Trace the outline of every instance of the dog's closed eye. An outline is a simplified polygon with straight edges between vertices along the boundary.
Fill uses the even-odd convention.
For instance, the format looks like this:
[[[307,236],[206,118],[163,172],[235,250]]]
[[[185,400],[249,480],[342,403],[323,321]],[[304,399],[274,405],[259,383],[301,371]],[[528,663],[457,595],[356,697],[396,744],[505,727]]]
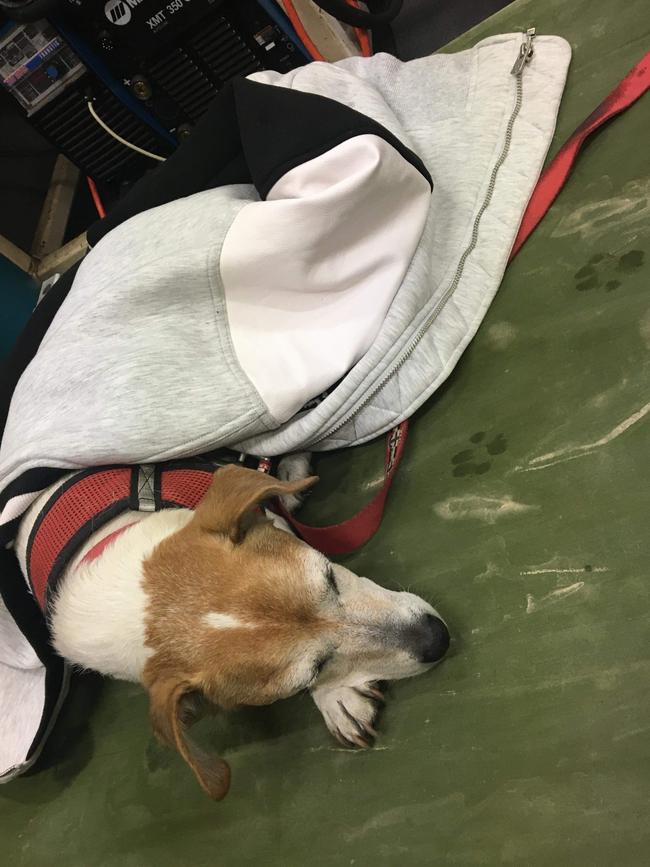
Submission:
[[[333,564],[328,562],[327,564],[325,576],[329,585],[334,591],[338,596],[340,593],[336,580],[334,573],[334,569]]]

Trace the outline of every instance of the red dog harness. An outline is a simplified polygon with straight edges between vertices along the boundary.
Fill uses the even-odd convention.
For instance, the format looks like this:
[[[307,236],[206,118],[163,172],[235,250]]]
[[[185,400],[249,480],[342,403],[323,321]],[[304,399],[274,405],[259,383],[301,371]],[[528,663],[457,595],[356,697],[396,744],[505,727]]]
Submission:
[[[54,492],[40,512],[32,528],[27,545],[26,560],[28,579],[33,593],[41,608],[45,612],[63,572],[81,546],[98,530],[115,517],[128,511],[151,512],[166,508],[195,508],[207,492],[217,466],[194,461],[156,466],[121,466],[87,470],[75,474]],[[127,527],[123,527],[99,541],[87,554],[84,561],[94,559]]]

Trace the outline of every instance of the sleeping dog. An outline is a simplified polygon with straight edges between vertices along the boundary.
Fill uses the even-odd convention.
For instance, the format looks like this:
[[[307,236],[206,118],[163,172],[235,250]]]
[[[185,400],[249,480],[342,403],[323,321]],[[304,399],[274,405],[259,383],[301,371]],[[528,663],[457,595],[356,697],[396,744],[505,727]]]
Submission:
[[[288,506],[295,506],[301,493],[318,481],[308,475],[308,460],[290,457],[280,464],[277,478],[232,464],[208,476],[207,490],[195,509],[165,508],[155,512],[125,511],[91,534],[66,562],[47,609],[53,644],[58,653],[72,664],[118,678],[141,682],[149,694],[151,723],[158,738],[179,751],[210,798],[221,799],[229,788],[230,770],[224,760],[204,753],[187,735],[188,714],[198,698],[220,708],[267,704],[308,689],[332,734],[346,746],[363,748],[372,744],[377,707],[382,698],[376,681],[405,678],[425,671],[444,656],[450,639],[444,622],[429,604],[411,593],[389,591],[335,563],[294,536],[283,519],[260,507],[263,502],[279,495]],[[26,577],[29,573],[28,550],[38,516],[63,480],[43,493],[24,516],[16,542],[16,552]]]

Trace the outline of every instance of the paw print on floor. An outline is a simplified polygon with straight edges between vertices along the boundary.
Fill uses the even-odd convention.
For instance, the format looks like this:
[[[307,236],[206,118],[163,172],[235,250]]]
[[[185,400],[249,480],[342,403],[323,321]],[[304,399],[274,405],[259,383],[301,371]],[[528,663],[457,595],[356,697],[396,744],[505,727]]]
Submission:
[[[491,458],[505,452],[507,448],[507,441],[503,433],[498,433],[486,442],[487,433],[482,430],[470,436],[469,441],[473,446],[462,450],[454,455],[451,460],[453,467],[452,474],[456,477],[462,477],[470,475],[481,475],[487,472],[492,464]]]
[[[622,285],[622,278],[627,274],[633,273],[643,265],[644,259],[644,252],[640,250],[631,250],[619,257],[611,253],[597,253],[590,258],[587,263],[575,273],[576,287],[577,291],[589,291],[604,286],[607,292],[614,291]]]

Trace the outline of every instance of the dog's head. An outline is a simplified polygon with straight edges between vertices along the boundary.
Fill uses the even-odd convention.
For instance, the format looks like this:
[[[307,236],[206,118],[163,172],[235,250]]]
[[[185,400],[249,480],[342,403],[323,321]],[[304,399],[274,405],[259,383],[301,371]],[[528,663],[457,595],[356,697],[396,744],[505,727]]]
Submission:
[[[340,684],[362,688],[375,681],[404,678],[425,671],[445,654],[449,639],[445,626],[428,603],[410,593],[389,591],[337,564],[266,519],[257,507],[269,497],[300,492],[318,481],[315,477],[297,482],[283,482],[258,472],[232,466],[218,471],[208,492],[185,527],[162,542],[143,566],[149,602],[146,640],[153,652],[144,670],[144,682],[150,694],[152,724],[159,738],[176,748],[192,768],[203,789],[216,800],[226,795],[230,772],[225,761],[205,754],[186,736],[184,716],[189,697],[198,695],[221,707],[269,704],[305,689]]]

